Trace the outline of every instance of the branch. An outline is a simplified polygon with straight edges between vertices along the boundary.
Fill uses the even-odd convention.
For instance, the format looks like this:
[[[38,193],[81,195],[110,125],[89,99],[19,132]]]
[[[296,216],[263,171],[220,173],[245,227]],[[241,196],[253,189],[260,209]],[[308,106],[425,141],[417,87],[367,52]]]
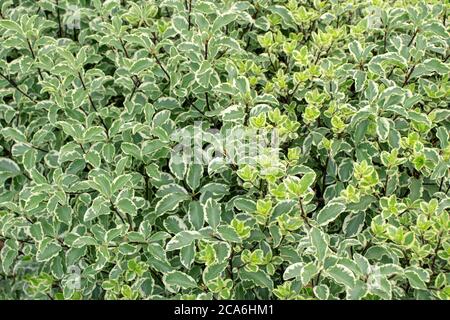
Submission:
[[[18,91],[25,96],[30,100],[35,103],[37,103],[37,101],[35,100],[28,94],[18,87],[18,86],[14,80],[10,79],[10,78],[5,76],[4,74],[0,72],[0,76],[5,79],[8,83]]]
[[[170,75],[169,74],[166,69],[158,58],[156,54],[157,53],[152,52],[151,53],[155,59],[157,64],[158,64],[161,69],[165,74],[169,82],[171,81]]]
[[[437,256],[437,253],[441,243],[442,237],[442,231],[441,231],[438,236],[438,241],[436,247],[434,251],[434,255],[432,260],[430,268],[434,275],[434,268]]]
[[[292,91],[288,96],[287,99],[288,97],[288,103],[290,103],[292,101],[293,97],[297,91],[300,85],[300,83],[299,81],[295,87],[294,87]]]
[[[124,51],[126,57],[129,59],[130,57],[128,52],[122,39],[120,37],[119,39],[120,43]]]
[[[59,37],[62,37],[63,36],[62,29],[61,19],[59,7],[59,0],[56,0],[56,4],[57,16],[59,29],[58,31]]]
[[[78,71],[78,75],[81,82],[83,88],[87,93],[89,102],[94,110],[98,115],[103,126],[105,129],[107,137],[108,135],[108,128],[105,122],[98,112],[97,108],[96,108],[92,98],[86,87],[81,74]]]
[[[301,215],[304,220],[309,227],[311,228],[311,226],[308,220],[308,218],[304,210],[302,200],[300,196],[299,199],[299,203],[301,211]]]
[[[27,37],[27,41],[28,47],[31,53],[33,60],[36,61],[36,57],[34,51],[32,47],[32,45],[29,39]],[[43,78],[40,68],[37,68],[37,70],[41,80],[43,80]]]
[[[142,83],[138,76],[135,75],[131,77],[134,86],[129,99],[131,102],[131,100],[136,92],[139,88]],[[136,81],[134,80],[135,78],[136,80]]]
[[[406,76],[405,75],[404,83],[403,81],[402,87],[406,86],[416,66],[417,65],[413,65],[409,70]]]
[[[388,195],[387,194],[388,183],[389,179],[389,176],[386,171],[386,177],[384,187],[384,196]]]
[[[419,31],[419,29],[416,29],[410,41],[407,46],[408,47],[410,47],[411,46],[413,42],[416,37],[416,36]]]
[[[192,0],[185,0],[185,5],[186,9],[188,12],[188,30],[192,29],[191,28],[191,18],[192,4]]]

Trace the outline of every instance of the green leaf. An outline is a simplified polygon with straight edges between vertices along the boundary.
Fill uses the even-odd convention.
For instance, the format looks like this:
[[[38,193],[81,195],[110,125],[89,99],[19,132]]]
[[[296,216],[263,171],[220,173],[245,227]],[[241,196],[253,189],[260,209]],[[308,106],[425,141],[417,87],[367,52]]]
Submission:
[[[179,16],[173,16],[172,19],[172,24],[174,29],[179,33],[183,33],[187,31],[188,29],[188,22],[184,17],[177,15]]]
[[[167,145],[159,139],[154,139],[156,140],[145,141],[142,146],[141,155],[141,157],[148,155],[152,156],[153,155],[161,149]]]
[[[363,49],[360,42],[356,40],[353,40],[348,46],[349,50],[353,57],[358,63],[362,58]]]
[[[93,127],[89,127],[84,133],[83,140],[87,142],[102,141],[106,139],[106,135],[105,131],[103,127],[95,126]]]
[[[299,184],[299,192],[301,195],[306,193],[306,192],[310,186],[314,183],[316,176],[315,172],[309,172],[305,174],[304,174],[302,178],[300,179]]]
[[[130,181],[132,178],[133,177],[129,174],[123,174],[125,175],[121,175],[115,178],[112,183],[112,193],[116,193],[126,186]]]
[[[302,284],[306,286],[311,280],[314,276],[316,276],[320,269],[319,268],[315,263],[316,262],[310,262],[305,265],[302,268],[301,272],[300,277]]]
[[[10,20],[0,20],[0,27],[2,27],[2,28],[17,32],[17,33],[21,34],[23,33],[22,29],[19,24],[14,21]]]
[[[0,158],[0,175],[4,177],[13,177],[19,175],[21,172],[20,168],[13,160],[6,158],[1,157],[3,158]]]
[[[449,300],[449,209],[450,129],[447,1],[288,1],[270,0],[246,1],[177,0],[153,1],[2,1],[0,6],[0,279],[0,299],[119,299],[236,300],[340,299],[371,300],[398,299]]]
[[[200,186],[200,181],[203,175],[203,165],[194,163],[190,165],[187,172],[186,181],[191,190],[194,191]]]
[[[337,202],[331,202],[321,209],[317,215],[316,220],[318,224],[322,226],[328,224],[336,219],[341,213],[345,211],[346,207],[343,203]]]
[[[242,240],[236,232],[235,229],[228,225],[220,225],[217,229],[218,233],[222,239],[228,242],[233,242],[240,243],[243,241]]]
[[[350,269],[342,265],[336,265],[327,270],[327,274],[334,280],[338,283],[343,285],[349,288],[353,288],[355,285],[356,279],[354,275]]]
[[[93,237],[89,236],[80,236],[82,237],[78,237],[72,244],[73,247],[76,248],[81,248],[87,246],[94,246],[98,245],[98,243]]]
[[[365,98],[369,100],[369,101],[373,101],[378,95],[378,86],[376,82],[372,80],[368,80],[368,85],[364,93]]]
[[[283,279],[286,280],[291,280],[289,279],[300,277],[304,263],[300,262],[297,262],[287,267],[285,271],[284,270]]]
[[[365,217],[365,213],[364,212],[360,212],[358,213],[352,213],[346,216],[344,220],[343,227],[343,231],[346,237],[349,238],[356,236],[357,234],[361,232],[364,226]]]
[[[236,198],[233,203],[236,208],[242,211],[249,212],[247,213],[252,213],[256,211],[256,202],[252,200],[244,198]]]
[[[431,72],[435,72],[439,74],[448,74],[450,70],[450,68],[440,60],[435,58],[431,58],[424,61],[423,64],[425,66],[427,70]]]
[[[203,227],[204,223],[205,212],[204,211],[204,206],[202,206],[200,202],[196,201],[192,201],[189,205],[188,218],[189,221],[194,228],[195,230],[199,230]]]
[[[330,290],[329,289],[326,285],[322,284],[319,285],[314,287],[313,290],[314,294],[318,299],[323,300],[327,300],[330,294]]]
[[[182,231],[177,234],[168,242],[166,246],[166,250],[169,251],[177,250],[189,245],[194,241],[203,238],[203,236],[200,232],[196,231]]]
[[[404,273],[410,284],[413,288],[421,290],[426,290],[427,288],[426,283],[430,281],[429,274],[423,269],[416,267],[411,267],[406,269]]]
[[[215,20],[212,27],[211,32],[214,33],[218,32],[220,29],[232,22],[236,20],[237,16],[236,13],[232,12],[228,12],[230,13],[226,13],[218,15]]]
[[[155,215],[160,216],[167,212],[176,210],[181,202],[186,200],[190,198],[187,194],[177,193],[169,193],[160,199],[156,205],[155,210]]]
[[[138,74],[142,71],[149,69],[153,66],[154,66],[154,62],[151,60],[147,58],[143,58],[134,62],[131,68],[130,69],[130,73],[133,74]]]
[[[121,144],[121,148],[123,152],[127,155],[133,156],[134,158],[139,159],[141,158],[141,152],[140,148],[136,145],[131,143],[125,142]]]
[[[225,262],[208,266],[204,269],[203,275],[203,279],[204,283],[208,283],[210,281],[215,279],[221,275],[228,265],[228,261]]]
[[[187,165],[185,161],[183,161],[182,157],[173,154],[170,159],[169,162],[169,167],[171,171],[176,178],[180,180],[184,180],[184,177],[187,171]]]
[[[93,185],[99,192],[103,194],[103,196],[107,198],[111,198],[112,194],[112,183],[107,175],[101,174],[99,175],[94,177],[93,180]]]
[[[182,264],[186,269],[190,269],[192,264],[193,264],[195,257],[195,247],[194,243],[191,243],[191,245],[186,246],[180,249],[180,261]]]
[[[282,20],[283,24],[294,29],[297,29],[297,27],[294,19],[291,12],[288,9],[283,6],[277,5],[273,5],[275,6],[270,6],[268,9],[272,12],[280,16]]]
[[[7,246],[5,246],[0,252],[0,264],[3,271],[8,273],[13,265],[15,260],[18,255],[18,250]]]
[[[268,290],[273,290],[274,285],[272,280],[269,275],[268,275],[264,272],[260,270],[256,272],[250,272],[245,270],[245,268],[243,268],[239,270],[239,277],[243,280],[251,281],[255,285],[259,287],[266,288],[270,289]]]
[[[62,248],[58,243],[48,237],[40,242],[38,247],[38,251],[36,255],[36,260],[40,262],[48,261],[57,256],[62,249]]]
[[[72,208],[71,207],[66,205],[67,206],[61,206],[56,209],[55,213],[58,220],[68,225],[72,224],[71,223],[73,212]]]
[[[137,214],[137,208],[135,204],[129,199],[125,198],[121,198],[117,203],[117,207],[123,212],[131,215],[134,216]]]
[[[205,218],[206,222],[214,229],[212,230],[216,230],[221,221],[221,205],[211,198],[209,198],[206,202],[204,206]]]
[[[176,286],[180,287],[183,289],[197,288],[197,284],[195,280],[190,276],[185,273],[178,271],[171,271],[163,276],[163,281],[166,285],[171,286]]]
[[[377,119],[377,134],[379,138],[381,141],[385,141],[387,139],[389,132],[390,127],[390,123],[387,118],[379,117]]]
[[[10,139],[16,142],[21,142],[26,143],[27,141],[27,139],[24,133],[15,128],[9,127],[5,128],[4,127],[1,131],[2,135],[7,139]]]
[[[84,217],[84,221],[87,222],[91,221],[96,218],[102,215],[106,215],[110,214],[110,204],[111,204],[108,200],[104,199],[101,197],[97,197],[92,203],[91,207],[88,208],[85,213]]]
[[[358,92],[364,89],[364,87],[367,75],[366,72],[365,72],[358,70],[354,73],[355,85],[355,91]]]
[[[328,243],[322,231],[317,228],[312,228],[310,232],[310,240],[313,247],[315,248],[318,261],[323,262],[328,252]]]

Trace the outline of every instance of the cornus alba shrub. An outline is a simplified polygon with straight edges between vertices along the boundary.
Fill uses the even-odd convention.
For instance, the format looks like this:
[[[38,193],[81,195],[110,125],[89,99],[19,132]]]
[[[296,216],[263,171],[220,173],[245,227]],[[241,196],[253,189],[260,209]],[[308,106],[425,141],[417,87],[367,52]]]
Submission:
[[[287,1],[281,0],[223,1],[191,0],[136,1],[0,0],[0,298],[12,299],[450,299],[449,175],[450,159],[449,4],[442,1]]]

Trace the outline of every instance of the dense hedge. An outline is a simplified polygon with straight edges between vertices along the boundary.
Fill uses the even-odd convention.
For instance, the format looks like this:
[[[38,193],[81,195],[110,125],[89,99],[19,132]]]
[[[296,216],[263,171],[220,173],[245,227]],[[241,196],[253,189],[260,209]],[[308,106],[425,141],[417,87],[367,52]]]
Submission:
[[[131,1],[69,0],[1,0],[0,15],[0,299],[450,299],[449,173],[450,163],[449,3],[444,1],[333,0],[251,0],[247,1],[177,0]]]

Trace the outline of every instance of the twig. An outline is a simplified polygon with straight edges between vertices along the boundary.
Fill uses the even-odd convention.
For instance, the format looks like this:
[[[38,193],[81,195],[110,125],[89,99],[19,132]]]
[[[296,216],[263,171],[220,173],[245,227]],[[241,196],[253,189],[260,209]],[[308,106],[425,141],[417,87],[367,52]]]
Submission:
[[[207,60],[208,58],[208,50],[209,50],[208,46],[209,42],[209,39],[206,39],[205,43],[204,54],[204,59]],[[205,92],[205,100],[207,108],[207,109],[211,111],[210,107],[209,100],[208,92]]]
[[[277,71],[277,67],[276,69],[275,65],[272,60],[271,57],[270,50],[268,53],[268,57],[271,65],[275,73]]]
[[[402,85],[402,87],[406,86],[416,66],[417,65],[413,65],[409,70]]]
[[[37,101],[35,100],[28,94],[18,87],[18,86],[14,80],[10,79],[10,78],[5,76],[4,74],[0,72],[0,76],[5,79],[8,83],[18,91],[25,96],[30,100],[35,103],[37,103]]]
[[[58,18],[59,32],[58,30],[59,36],[60,37],[64,36],[63,35],[62,30],[62,26],[60,13],[59,6],[59,0],[56,0],[57,20]]]
[[[129,59],[130,57],[128,52],[122,39],[120,37],[119,39],[120,43],[124,51],[126,57]]]
[[[293,97],[298,89],[300,85],[300,82],[298,82],[295,87],[294,87],[292,91],[288,96],[288,103],[290,103],[292,101]]]
[[[129,99],[131,101],[134,95],[139,88],[142,83],[138,76],[135,76],[135,75],[131,77],[134,86]],[[136,80],[136,81],[134,80],[135,78]]]
[[[228,50],[230,48],[226,48],[226,49],[220,52],[215,58],[215,60],[217,60],[221,58]]]
[[[411,46],[413,42],[416,37],[417,33],[418,33],[419,29],[416,29],[411,39],[410,40],[410,41],[407,46],[408,47],[410,47]]]
[[[188,17],[188,30],[192,29],[191,28],[191,18],[192,4],[192,0],[185,0],[185,7],[187,11]]]
[[[113,210],[117,215],[120,219],[125,226],[126,224],[126,223],[124,219],[120,213],[116,208],[111,200],[110,199],[111,208],[112,206]]]
[[[327,156],[325,164],[323,171],[322,184],[322,193],[324,194],[325,192],[326,184],[327,170],[329,162],[330,157],[328,156]]]
[[[36,61],[36,57],[34,51],[32,47],[32,45],[29,39],[27,37],[27,41],[28,47],[31,53],[33,60]],[[41,80],[43,80],[43,77],[40,69],[38,66],[37,70]]]
[[[308,218],[304,210],[302,200],[300,196],[299,198],[299,203],[301,211],[301,215],[304,220],[308,226],[309,227],[311,228],[311,226],[308,220]]]
[[[205,92],[205,96],[206,106],[209,111],[211,111],[209,100],[208,92]]]
[[[396,66],[394,66],[391,70],[387,76],[387,79],[389,79],[396,68]]]
[[[441,231],[438,236],[438,241],[436,247],[434,251],[434,255],[431,264],[430,269],[432,270],[433,274],[435,273],[433,269],[434,269],[435,264],[437,256],[437,253],[441,243],[442,237],[442,231]]]
[[[386,171],[386,177],[384,187],[384,196],[388,195],[387,194],[387,190],[389,178],[389,176]]]
[[[445,61],[446,63],[450,56],[450,52],[449,55],[448,53],[443,62],[445,63]]]
[[[318,63],[321,53],[322,48],[320,46],[315,59],[313,65],[316,65]]]
[[[97,114],[102,124],[105,129],[106,133],[107,136],[108,134],[108,128],[105,122],[98,112],[97,108],[96,108],[91,96],[87,89],[87,88],[83,80],[82,76],[79,71],[78,74],[78,75],[82,85],[83,89],[87,92],[88,96],[88,99],[92,107]]]
[[[171,80],[170,76],[168,72],[161,62],[158,58],[156,54],[156,53],[153,52],[151,53],[155,59],[157,64],[158,64],[161,69],[165,74],[169,82],[171,81]]]
[[[39,147],[37,147],[31,144],[27,144],[28,146],[32,148],[45,153],[49,153],[49,151],[45,149],[43,149]]]
[[[190,101],[190,97],[188,97],[183,103],[184,106],[184,103],[190,104],[188,105],[192,107],[195,109],[204,116],[206,116],[204,112],[201,110],[196,107],[198,106],[196,106]]]

